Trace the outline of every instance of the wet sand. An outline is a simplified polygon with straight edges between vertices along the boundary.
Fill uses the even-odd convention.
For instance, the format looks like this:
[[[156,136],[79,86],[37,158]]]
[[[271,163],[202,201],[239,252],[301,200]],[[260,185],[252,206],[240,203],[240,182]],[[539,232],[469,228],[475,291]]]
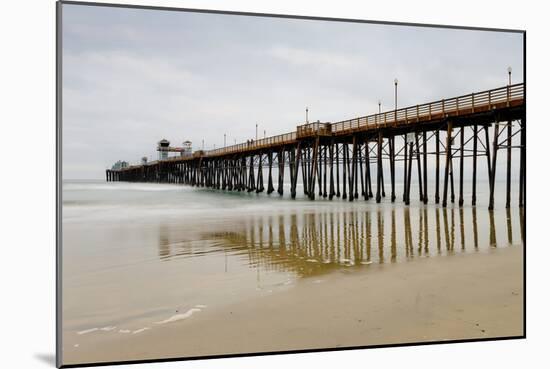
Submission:
[[[113,334],[109,331],[98,331],[86,336],[86,344],[75,343],[78,347],[64,354],[64,364],[245,353],[400,343],[498,337],[523,335],[523,247],[512,246],[475,253],[458,253],[446,256],[419,257],[407,263],[385,264],[372,264],[364,270],[349,272],[343,269],[319,276],[305,277],[290,287],[223,307],[200,306],[184,317],[185,312],[174,312],[177,320],[150,325],[150,329],[133,334]]]

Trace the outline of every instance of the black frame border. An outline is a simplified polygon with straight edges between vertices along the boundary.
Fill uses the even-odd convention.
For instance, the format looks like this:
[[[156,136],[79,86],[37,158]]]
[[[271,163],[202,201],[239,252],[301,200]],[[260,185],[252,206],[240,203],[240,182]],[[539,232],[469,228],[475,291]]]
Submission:
[[[523,79],[525,87],[524,94],[527,116],[527,89],[526,30],[450,25],[356,19],[295,15],[217,10],[146,5],[138,5],[67,0],[56,0],[56,7],[56,151],[56,368],[74,368],[100,366],[155,363],[259,356],[344,351],[365,349],[390,348],[479,342],[527,339],[526,267],[527,245],[526,231],[527,227],[527,166],[524,162],[525,178],[525,188],[523,241],[523,335],[513,336],[481,338],[388,344],[310,349],[256,352],[182,357],[106,362],[98,362],[63,365],[62,356],[62,280],[62,135],[62,98],[63,24],[62,20],[63,16],[62,8],[64,4],[71,5],[165,11],[230,15],[277,18],[373,24],[416,27],[515,33],[523,34]],[[525,161],[527,157],[527,119],[525,119],[526,154]]]

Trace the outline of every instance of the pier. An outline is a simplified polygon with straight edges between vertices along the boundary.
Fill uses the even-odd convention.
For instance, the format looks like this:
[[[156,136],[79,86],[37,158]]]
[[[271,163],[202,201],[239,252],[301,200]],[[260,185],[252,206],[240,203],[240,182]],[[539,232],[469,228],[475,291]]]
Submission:
[[[240,191],[284,195],[285,174],[290,181],[290,196],[295,199],[300,178],[304,194],[313,200],[317,197],[353,201],[361,199],[379,201],[388,194],[392,202],[399,200],[408,205],[412,201],[411,186],[413,179],[418,182],[418,200],[425,204],[431,201],[444,207],[450,202],[463,206],[465,186],[471,186],[471,204],[476,205],[478,170],[486,170],[489,181],[489,210],[494,208],[497,155],[506,155],[506,208],[512,204],[512,149],[519,152],[514,156],[519,163],[517,203],[521,207],[525,205],[526,161],[526,119],[525,86],[521,83],[497,88],[332,123],[310,122],[297,126],[293,132],[206,151],[200,150],[184,156],[165,157],[160,160],[106,171],[106,181],[174,183],[230,191]],[[402,193],[396,194],[396,162],[403,162]],[[471,173],[470,184],[466,183],[465,168],[466,161],[471,161]],[[428,156],[435,157],[435,167],[428,167]],[[435,181],[434,188],[428,188],[428,175]],[[519,144],[514,145],[512,139],[519,135]]]

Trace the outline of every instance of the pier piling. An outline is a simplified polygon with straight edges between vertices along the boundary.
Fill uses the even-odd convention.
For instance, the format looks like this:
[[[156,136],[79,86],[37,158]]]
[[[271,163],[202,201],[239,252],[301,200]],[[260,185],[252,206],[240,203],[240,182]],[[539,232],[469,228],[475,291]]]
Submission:
[[[276,191],[282,197],[284,193],[285,168],[289,170],[291,198],[295,198],[300,173],[304,195],[313,201],[317,192],[319,198],[333,200],[335,196],[350,201],[362,198],[366,201],[373,197],[371,162],[376,164],[376,180],[375,199],[379,204],[385,196],[384,162],[388,159],[390,202],[396,201],[396,163],[403,162],[403,202],[410,205],[413,165],[416,165],[419,199],[422,204],[429,204],[428,187],[428,155],[435,155],[434,202],[447,208],[449,197],[452,204],[455,200],[454,165],[458,164],[458,207],[464,207],[465,162],[472,156],[472,206],[477,205],[478,156],[486,156],[489,187],[489,209],[494,209],[498,150],[506,148],[506,180],[505,205],[508,210],[512,203],[513,159],[519,160],[518,206],[525,206],[526,158],[526,130],[524,84],[517,84],[491,90],[415,106],[334,123],[309,123],[299,126],[295,132],[207,151],[200,150],[176,157],[163,156],[160,160],[134,165],[115,166],[105,171],[105,181],[152,182],[194,186],[226,191],[250,192],[271,194]],[[440,193],[441,169],[444,169],[442,199]],[[443,142],[440,133],[443,129],[448,132]],[[512,156],[512,149],[520,149],[519,155]],[[264,188],[264,169],[267,175],[267,188]],[[489,128],[493,129],[493,141],[489,139]],[[441,155],[445,155],[444,168],[441,168]],[[274,169],[277,169],[277,186],[274,182]]]

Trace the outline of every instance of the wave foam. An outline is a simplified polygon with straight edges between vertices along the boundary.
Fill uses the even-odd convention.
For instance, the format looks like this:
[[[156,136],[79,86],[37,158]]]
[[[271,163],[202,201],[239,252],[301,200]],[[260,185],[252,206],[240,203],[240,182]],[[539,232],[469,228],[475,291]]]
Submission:
[[[77,332],[78,335],[81,335],[93,332],[99,330],[99,328],[93,328],[89,329]]]
[[[164,324],[186,319],[192,316],[193,313],[199,312],[202,310],[199,308],[191,308],[186,312],[182,314],[177,314],[165,320],[157,322],[154,323],[156,324]]]

